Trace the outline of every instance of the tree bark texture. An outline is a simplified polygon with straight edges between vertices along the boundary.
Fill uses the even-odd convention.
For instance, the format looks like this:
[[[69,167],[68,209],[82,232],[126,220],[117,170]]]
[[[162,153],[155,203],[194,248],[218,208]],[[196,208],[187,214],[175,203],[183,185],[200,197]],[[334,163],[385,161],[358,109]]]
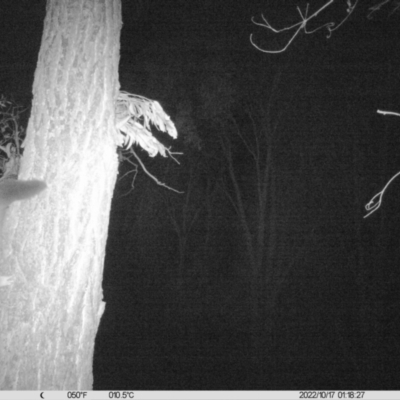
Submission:
[[[114,103],[119,90],[118,71],[121,22],[121,0],[48,0],[43,36],[33,88],[33,104],[19,179],[41,179],[47,181],[47,190],[33,199],[13,204],[7,212],[0,261],[4,273],[14,274],[16,279],[13,286],[0,289],[1,322],[0,341],[0,388],[4,390],[85,390],[93,388],[92,366],[95,337],[105,304],[102,300],[102,277],[110,209],[117,173],[116,136],[114,125]]]

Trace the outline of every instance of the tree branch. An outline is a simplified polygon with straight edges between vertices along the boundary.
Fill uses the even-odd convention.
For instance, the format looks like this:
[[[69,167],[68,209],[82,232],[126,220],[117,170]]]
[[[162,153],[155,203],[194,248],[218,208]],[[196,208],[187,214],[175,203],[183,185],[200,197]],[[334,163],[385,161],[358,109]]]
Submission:
[[[307,24],[311,19],[315,18],[324,10],[335,2],[335,0],[330,0],[322,6],[316,11],[312,15],[308,16],[309,4],[306,5],[306,8],[304,13],[297,6],[297,10],[300,16],[301,21],[290,26],[279,29],[275,29],[261,13],[261,17],[264,23],[256,22],[252,16],[252,21],[255,25],[260,26],[269,30],[276,34],[296,28],[296,30],[284,47],[278,50],[269,50],[263,49],[254,43],[253,38],[253,34],[250,35],[250,43],[258,50],[265,53],[275,54],[284,52],[290,45],[301,31],[302,29],[307,34],[311,34],[323,28],[327,28],[328,32],[327,38],[331,37],[332,32],[339,28],[350,16],[356,7],[359,0],[353,0],[354,4],[351,0],[346,0],[347,4],[346,17],[337,24],[334,22],[328,22],[311,31],[307,31]]]

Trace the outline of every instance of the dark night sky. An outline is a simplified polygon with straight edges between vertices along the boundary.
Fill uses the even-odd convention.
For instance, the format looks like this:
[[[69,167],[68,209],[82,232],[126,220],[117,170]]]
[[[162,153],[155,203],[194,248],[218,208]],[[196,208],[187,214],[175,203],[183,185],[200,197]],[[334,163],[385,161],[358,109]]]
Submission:
[[[235,224],[229,225],[231,209],[226,205],[220,236],[220,271],[211,273],[212,281],[223,282],[212,289],[211,302],[224,297],[224,305],[215,305],[213,315],[197,301],[196,310],[203,316],[197,318],[191,300],[184,296],[177,300],[188,304],[186,311],[165,307],[167,297],[156,283],[154,293],[148,293],[149,282],[157,281],[157,275],[169,268],[163,261],[175,258],[173,251],[162,246],[172,234],[168,227],[143,223],[139,212],[151,195],[162,196],[142,173],[138,178],[133,196],[127,198],[134,206],[116,196],[111,222],[104,283],[107,306],[96,345],[95,384],[96,389],[271,389],[354,388],[399,390],[400,350],[399,284],[400,280],[399,202],[400,182],[395,180],[385,195],[381,209],[367,219],[363,219],[365,203],[400,169],[399,136],[400,118],[377,115],[376,109],[400,111],[400,11],[388,17],[395,1],[367,20],[367,7],[375,2],[362,2],[347,22],[328,39],[324,30],[311,35],[300,34],[286,53],[276,55],[259,53],[248,41],[251,32],[260,46],[275,46],[285,42],[284,36],[277,39],[251,23],[251,17],[264,13],[277,26],[297,20],[296,4],[304,8],[305,1],[260,1],[185,0],[140,2],[123,0],[123,23],[120,72],[121,88],[158,99],[174,120],[178,96],[189,98],[198,82],[204,60],[232,65],[240,96],[251,88],[256,98],[277,71],[284,71],[275,110],[283,113],[279,138],[274,147],[277,186],[279,259],[299,258],[285,284],[274,312],[274,342],[272,356],[252,364],[247,357],[248,334],[241,321],[241,306],[226,294],[228,285],[241,286],[238,275],[228,284],[229,266],[238,260]],[[28,105],[44,19],[44,0],[12,0],[1,2],[0,47],[0,91]],[[338,0],[313,26],[343,17],[346,1]],[[173,91],[162,84],[154,88],[150,69],[177,79]],[[166,161],[146,160],[154,171],[168,171]],[[153,253],[147,238],[155,243],[154,260],[139,255]],[[161,213],[159,203],[152,200],[154,216]],[[119,194],[127,188],[119,182],[115,193]],[[238,165],[246,169],[246,161],[240,160]],[[191,259],[193,270],[200,267]],[[177,326],[164,321],[172,318]],[[173,181],[166,173],[162,179]],[[325,2],[315,1],[315,8]],[[207,295],[200,289],[200,299]]]

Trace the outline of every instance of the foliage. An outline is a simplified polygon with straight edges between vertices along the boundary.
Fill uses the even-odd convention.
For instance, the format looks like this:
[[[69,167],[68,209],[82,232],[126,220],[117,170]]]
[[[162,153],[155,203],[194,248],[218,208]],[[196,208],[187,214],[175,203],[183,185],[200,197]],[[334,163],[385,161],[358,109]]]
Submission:
[[[126,92],[120,92],[116,103],[117,128],[120,132],[121,136],[121,145],[131,148],[136,143],[141,147],[152,157],[160,154],[165,157],[171,154],[168,148],[167,148],[154,137],[151,131],[151,124],[155,126],[160,131],[168,133],[172,138],[177,139],[177,131],[174,124],[158,102],[138,95],[134,95]]]
[[[25,131],[19,120],[21,114],[26,111],[12,101],[8,100],[2,95],[0,98],[0,174],[3,175],[6,171],[14,171],[19,168],[12,168],[9,164],[6,169],[7,161],[12,160],[18,161],[20,157],[23,138]]]

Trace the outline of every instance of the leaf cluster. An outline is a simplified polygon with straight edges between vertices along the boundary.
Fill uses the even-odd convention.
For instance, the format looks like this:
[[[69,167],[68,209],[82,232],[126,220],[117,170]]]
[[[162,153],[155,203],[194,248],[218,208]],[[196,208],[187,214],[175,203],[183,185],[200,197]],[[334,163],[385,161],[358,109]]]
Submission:
[[[15,163],[17,159],[19,164],[22,151],[22,144],[25,134],[25,129],[20,123],[20,116],[25,110],[14,102],[7,99],[2,95],[0,98],[0,173],[2,176],[7,172],[13,171],[17,173],[18,171],[18,165],[12,168],[8,164],[11,159]]]
[[[145,97],[124,92],[120,92],[117,101],[116,108],[117,128],[121,135],[121,144],[128,149],[137,144],[142,147],[152,158],[159,154],[165,157],[170,154],[168,149],[154,137],[151,131],[151,125],[154,125],[159,131],[168,133],[172,138],[177,139],[177,131],[174,124],[158,102]]]

